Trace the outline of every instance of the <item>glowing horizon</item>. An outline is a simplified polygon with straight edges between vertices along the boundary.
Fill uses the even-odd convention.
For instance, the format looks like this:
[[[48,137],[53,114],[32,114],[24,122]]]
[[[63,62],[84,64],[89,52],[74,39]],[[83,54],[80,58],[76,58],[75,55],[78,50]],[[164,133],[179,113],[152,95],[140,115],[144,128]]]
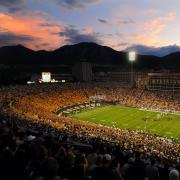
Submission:
[[[68,44],[74,44],[82,42],[93,42],[111,47],[116,50],[122,50],[135,45],[141,45],[151,47],[159,47],[173,45],[180,45],[180,39],[179,34],[180,30],[180,26],[178,22],[180,15],[178,8],[180,5],[180,1],[172,0],[147,0],[144,2],[137,2],[137,0],[88,0],[73,0],[69,1],[65,0],[54,0],[50,1],[46,0],[15,0],[12,4],[12,0],[0,0],[0,46],[21,44],[34,50],[52,50]]]

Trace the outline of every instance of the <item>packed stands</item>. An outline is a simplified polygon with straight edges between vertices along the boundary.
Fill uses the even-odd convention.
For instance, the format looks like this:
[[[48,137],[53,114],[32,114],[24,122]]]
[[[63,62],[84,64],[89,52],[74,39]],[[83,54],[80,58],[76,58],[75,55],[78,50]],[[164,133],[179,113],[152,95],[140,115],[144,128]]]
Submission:
[[[17,86],[0,88],[0,113],[1,117],[0,126],[0,176],[6,179],[33,179],[37,180],[46,179],[50,180],[54,179],[79,180],[91,179],[98,180],[104,179],[113,180],[119,180],[123,179],[128,180],[160,179],[164,180],[174,178],[179,179],[180,161],[180,142],[175,140],[144,133],[143,131],[132,131],[108,127],[88,122],[84,122],[72,119],[68,117],[58,116],[56,112],[60,109],[72,106],[77,103],[83,104],[89,101],[89,97],[97,95],[104,95],[109,99],[113,101],[117,101],[121,104],[127,106],[152,109],[165,110],[176,112],[180,112],[180,93],[176,94],[153,92],[141,90],[124,88],[120,87],[116,84],[68,84],[64,85],[54,84],[50,84],[39,85]]]

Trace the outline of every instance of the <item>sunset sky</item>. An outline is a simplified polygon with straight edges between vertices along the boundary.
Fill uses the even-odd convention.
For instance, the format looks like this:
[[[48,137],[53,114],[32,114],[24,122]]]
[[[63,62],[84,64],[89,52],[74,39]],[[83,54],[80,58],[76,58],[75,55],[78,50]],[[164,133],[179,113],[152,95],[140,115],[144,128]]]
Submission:
[[[0,46],[21,44],[26,46],[35,50],[45,49],[48,50],[52,50],[67,44],[73,44],[81,42],[95,42],[102,45],[106,45],[118,50],[123,50],[130,46],[141,45],[156,47],[175,45],[180,45],[180,0],[0,0]]]

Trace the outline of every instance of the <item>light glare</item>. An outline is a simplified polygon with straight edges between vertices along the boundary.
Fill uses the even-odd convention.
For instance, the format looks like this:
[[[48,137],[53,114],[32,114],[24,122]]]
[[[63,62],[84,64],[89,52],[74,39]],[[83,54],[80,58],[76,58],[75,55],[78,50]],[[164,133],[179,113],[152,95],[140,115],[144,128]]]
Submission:
[[[129,61],[133,62],[134,61],[136,60],[136,52],[134,51],[130,51],[129,54]]]
[[[45,82],[51,82],[51,73],[49,72],[42,72],[42,81]]]

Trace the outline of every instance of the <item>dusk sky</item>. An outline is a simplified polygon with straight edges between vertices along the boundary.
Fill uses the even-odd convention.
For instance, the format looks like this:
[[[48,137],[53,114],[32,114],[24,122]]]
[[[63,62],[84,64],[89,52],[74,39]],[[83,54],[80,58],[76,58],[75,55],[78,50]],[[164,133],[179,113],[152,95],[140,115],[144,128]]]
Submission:
[[[36,50],[44,49],[48,50],[52,50],[67,44],[75,44],[81,42],[95,42],[99,44],[109,46],[117,50],[123,50],[130,46],[141,45],[157,47],[173,45],[180,45],[180,0],[0,0],[0,46],[21,44],[29,48]]]

